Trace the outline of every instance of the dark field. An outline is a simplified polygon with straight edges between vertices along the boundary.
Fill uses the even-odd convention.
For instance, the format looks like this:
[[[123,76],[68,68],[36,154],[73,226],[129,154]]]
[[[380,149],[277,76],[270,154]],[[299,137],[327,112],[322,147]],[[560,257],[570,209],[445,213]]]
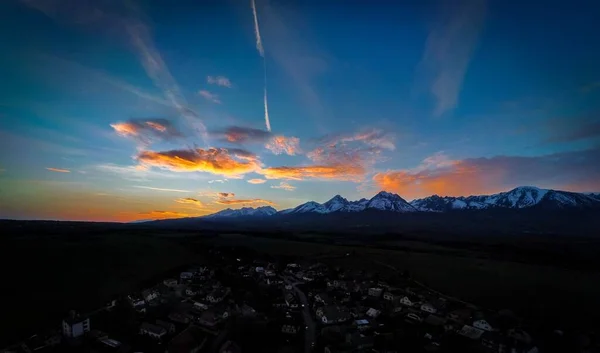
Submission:
[[[33,333],[41,328],[56,327],[69,308],[84,312],[95,309],[114,297],[139,288],[141,283],[187,263],[200,260],[197,251],[212,246],[243,246],[267,253],[298,256],[300,260],[328,262],[342,266],[357,266],[377,271],[391,271],[384,264],[408,271],[413,278],[437,290],[475,304],[494,309],[508,308],[532,322],[554,328],[598,329],[600,316],[600,260],[596,256],[600,249],[600,242],[594,239],[533,236],[502,238],[480,237],[460,240],[445,238],[440,234],[430,237],[425,234],[362,236],[337,234],[291,233],[234,234],[209,232],[164,230],[120,225],[40,222],[8,222],[0,224],[0,239],[1,277],[7,285],[0,306],[3,317],[0,346]]]

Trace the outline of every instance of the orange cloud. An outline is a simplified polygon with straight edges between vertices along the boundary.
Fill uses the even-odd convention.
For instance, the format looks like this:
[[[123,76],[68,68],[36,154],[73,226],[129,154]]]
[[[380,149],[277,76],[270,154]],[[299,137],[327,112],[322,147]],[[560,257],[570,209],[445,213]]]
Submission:
[[[186,213],[170,211],[165,211],[157,210],[159,211],[142,212],[137,215],[150,219],[157,220],[161,219],[180,218],[189,217],[190,215]]]
[[[219,199],[214,202],[218,204],[229,205],[244,204],[248,205],[255,204],[265,204],[273,206],[277,205],[271,201],[262,199]]]
[[[251,179],[247,180],[248,183],[255,184],[262,184],[266,182],[266,180],[265,179],[261,179],[255,178],[256,179]]]
[[[142,165],[156,167],[178,172],[206,172],[218,175],[233,177],[260,170],[260,162],[257,156],[247,151],[239,149],[212,148],[208,149],[198,149],[194,150],[174,150],[161,152],[147,151],[143,151],[138,154],[137,159]]]
[[[271,133],[265,130],[246,127],[238,126],[231,126],[219,131],[213,132],[213,135],[222,140],[227,142],[240,144],[247,143],[262,143],[266,141],[271,137]]]
[[[143,143],[149,143],[155,139],[170,139],[176,137],[181,137],[181,134],[168,119],[158,119],[131,119],[125,122],[120,122],[109,125],[119,134],[124,137],[131,137]]]
[[[203,203],[199,200],[192,198],[180,198],[175,200],[177,203],[186,204],[190,204],[202,207],[203,205]]]
[[[47,168],[46,169],[46,170],[54,172],[65,173],[70,173],[70,170],[65,169],[53,168],[49,167]]]
[[[351,181],[361,181],[366,171],[362,165],[358,164],[349,163],[347,164],[319,165],[301,166],[294,167],[294,166],[271,167],[271,168],[262,169],[259,173],[263,175],[268,179],[285,179],[292,180],[315,179],[329,179]]]
[[[234,193],[228,192],[219,192],[218,195],[218,197],[225,198],[234,197],[235,195]]]
[[[295,137],[286,137],[281,135],[279,136],[275,136],[264,146],[273,153],[277,155],[284,153],[288,155],[295,155],[301,153],[299,145],[299,139]]]
[[[492,194],[519,186],[530,185],[546,188],[565,189],[575,191],[589,191],[600,190],[600,165],[595,161],[600,160],[600,148],[590,150],[559,153],[531,157],[509,156],[499,156],[488,158],[476,158],[460,160],[451,160],[439,153],[425,159],[417,168],[376,173],[373,178],[374,182],[381,188],[385,190],[395,192],[409,199],[428,196],[432,194],[437,194],[443,196],[465,196],[477,194]]]
[[[288,183],[284,182],[280,182],[279,185],[272,185],[271,188],[277,189],[281,189],[287,191],[292,191],[296,189],[296,187],[291,185]]]

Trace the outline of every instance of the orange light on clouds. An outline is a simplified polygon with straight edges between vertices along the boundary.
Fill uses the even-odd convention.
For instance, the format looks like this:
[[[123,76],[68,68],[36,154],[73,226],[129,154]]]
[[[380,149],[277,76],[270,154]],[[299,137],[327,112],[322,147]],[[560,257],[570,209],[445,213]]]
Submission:
[[[70,173],[70,170],[66,169],[64,169],[48,167],[48,168],[45,169],[52,172],[65,173]]]

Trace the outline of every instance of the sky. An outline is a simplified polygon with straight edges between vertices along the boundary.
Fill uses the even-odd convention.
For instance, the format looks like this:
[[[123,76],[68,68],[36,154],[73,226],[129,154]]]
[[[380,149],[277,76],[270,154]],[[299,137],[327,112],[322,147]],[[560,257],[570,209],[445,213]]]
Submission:
[[[599,1],[517,1],[495,0],[419,1],[181,0],[175,1],[9,0],[0,4],[0,218],[103,221],[126,221],[201,216],[226,208],[273,206],[280,211],[310,200],[324,202],[338,193],[352,201],[385,190],[409,200],[433,195],[462,196],[497,193],[524,185],[580,192],[600,192],[600,21]]]

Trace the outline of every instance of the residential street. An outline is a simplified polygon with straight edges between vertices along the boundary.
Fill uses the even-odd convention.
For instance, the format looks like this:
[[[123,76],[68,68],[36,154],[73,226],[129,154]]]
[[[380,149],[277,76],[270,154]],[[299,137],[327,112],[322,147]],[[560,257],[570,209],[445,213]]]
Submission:
[[[316,343],[316,324],[314,321],[310,312],[310,308],[309,303],[305,294],[295,286],[300,282],[291,282],[288,277],[282,277],[286,283],[291,285],[295,292],[302,305],[302,313],[305,325],[307,327],[305,331],[305,353],[310,353],[313,349],[312,343]]]

